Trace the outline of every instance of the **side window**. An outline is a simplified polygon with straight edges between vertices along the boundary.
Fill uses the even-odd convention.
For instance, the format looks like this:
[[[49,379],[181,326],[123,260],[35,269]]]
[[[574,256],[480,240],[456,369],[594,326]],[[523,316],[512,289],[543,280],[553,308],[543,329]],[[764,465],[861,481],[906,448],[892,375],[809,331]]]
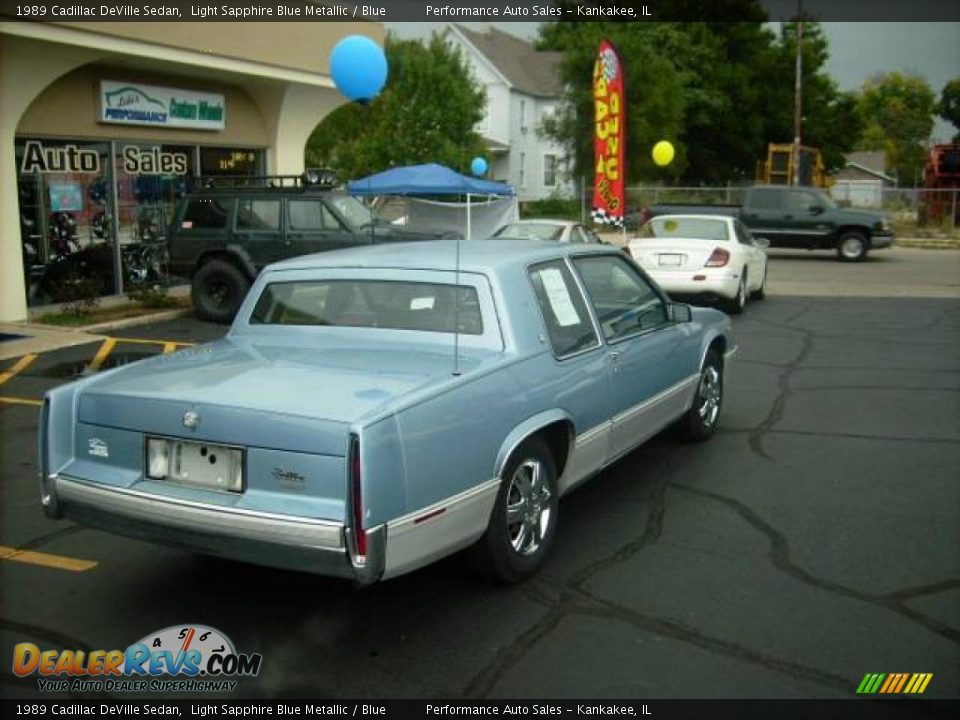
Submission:
[[[240,200],[239,202],[235,228],[240,230],[268,232],[280,230],[280,199],[277,200]]]
[[[321,216],[323,228],[327,230],[336,230],[340,231],[345,229],[343,224],[337,217],[330,208],[323,204],[321,206]]]
[[[792,190],[788,192],[786,204],[786,209],[796,211],[806,211],[813,206],[818,204],[816,196],[808,192],[800,190]]]
[[[181,220],[181,228],[187,230],[210,229],[221,230],[225,228],[229,214],[229,201],[225,200],[204,198],[196,198],[188,201],[187,206]]]
[[[323,229],[322,216],[322,211],[326,209],[319,200],[289,200],[288,205],[288,228],[293,231],[317,231]]]
[[[666,304],[652,286],[621,257],[601,255],[577,258],[574,262],[597,314],[605,338],[609,341],[615,341],[663,325],[669,321]]]
[[[781,191],[774,189],[754,189],[750,196],[749,206],[751,209],[764,210],[775,210],[780,208],[780,199]]]
[[[561,260],[556,260],[534,266],[530,269],[529,274],[554,355],[559,359],[600,345],[591,322],[588,310],[580,292],[566,264]]]

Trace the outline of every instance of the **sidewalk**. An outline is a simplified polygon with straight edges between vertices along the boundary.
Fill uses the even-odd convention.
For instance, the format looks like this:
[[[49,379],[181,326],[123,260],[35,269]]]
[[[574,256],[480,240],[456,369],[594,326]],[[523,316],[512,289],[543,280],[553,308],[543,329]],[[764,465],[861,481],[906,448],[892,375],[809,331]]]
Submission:
[[[38,354],[72,346],[103,340],[114,330],[123,328],[175,319],[192,313],[190,309],[174,309],[176,310],[147,311],[142,315],[82,327],[68,328],[28,322],[12,323],[0,323],[0,361],[23,356],[29,354]],[[4,336],[22,336],[5,340]]]

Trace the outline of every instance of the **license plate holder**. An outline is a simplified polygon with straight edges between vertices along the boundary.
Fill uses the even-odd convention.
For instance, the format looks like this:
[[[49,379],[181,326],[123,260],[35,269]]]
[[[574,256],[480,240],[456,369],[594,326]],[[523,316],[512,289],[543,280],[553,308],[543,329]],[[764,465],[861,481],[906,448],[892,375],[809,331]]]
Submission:
[[[678,267],[682,265],[685,256],[681,254],[662,253],[658,255],[658,264],[661,266],[667,266]]]
[[[168,438],[168,471],[162,481],[174,484],[212,490],[238,492],[244,487],[244,455],[242,449],[213,443],[206,443]]]

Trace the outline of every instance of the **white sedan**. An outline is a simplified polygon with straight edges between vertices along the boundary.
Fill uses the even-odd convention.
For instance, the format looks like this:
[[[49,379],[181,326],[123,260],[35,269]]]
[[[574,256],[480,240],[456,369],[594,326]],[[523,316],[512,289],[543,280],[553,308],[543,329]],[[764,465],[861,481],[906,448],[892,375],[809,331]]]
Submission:
[[[531,219],[519,221],[502,226],[491,237],[498,239],[550,240],[559,242],[586,243],[598,244],[602,242],[597,234],[590,228],[580,223],[564,220],[542,219]]]
[[[764,241],[753,238],[750,232],[737,218],[724,216],[692,215],[662,215],[652,219],[642,227],[641,236],[629,240],[628,252],[646,272],[671,296],[695,298],[721,303],[728,313],[737,314],[743,311],[748,298],[762,299],[766,293],[767,259]]]

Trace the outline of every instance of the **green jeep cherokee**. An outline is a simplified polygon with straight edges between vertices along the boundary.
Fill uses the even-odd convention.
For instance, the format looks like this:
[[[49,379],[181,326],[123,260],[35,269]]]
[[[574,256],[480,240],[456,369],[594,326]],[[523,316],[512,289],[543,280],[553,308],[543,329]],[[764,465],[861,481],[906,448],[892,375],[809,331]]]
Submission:
[[[253,280],[264,266],[290,257],[366,244],[457,237],[456,233],[441,235],[410,232],[385,222],[359,200],[343,191],[306,183],[297,178],[269,178],[260,186],[245,183],[226,187],[197,187],[181,199],[176,209],[168,235],[169,267],[171,275],[190,279],[192,302],[198,316],[206,320],[222,323],[231,322]]]

